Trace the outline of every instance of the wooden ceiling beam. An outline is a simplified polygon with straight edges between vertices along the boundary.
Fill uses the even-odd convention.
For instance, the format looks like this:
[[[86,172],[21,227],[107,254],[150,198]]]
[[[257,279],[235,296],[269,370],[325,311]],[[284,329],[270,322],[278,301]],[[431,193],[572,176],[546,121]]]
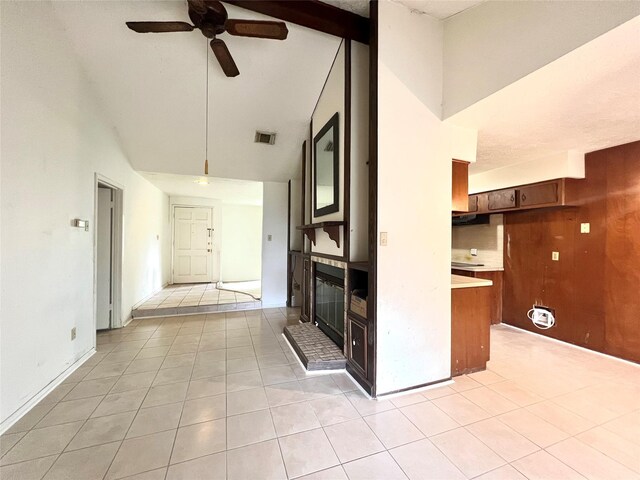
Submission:
[[[222,0],[226,3],[240,7],[275,18],[343,38],[357,41],[365,44],[369,44],[369,19],[353,13],[316,0]]]

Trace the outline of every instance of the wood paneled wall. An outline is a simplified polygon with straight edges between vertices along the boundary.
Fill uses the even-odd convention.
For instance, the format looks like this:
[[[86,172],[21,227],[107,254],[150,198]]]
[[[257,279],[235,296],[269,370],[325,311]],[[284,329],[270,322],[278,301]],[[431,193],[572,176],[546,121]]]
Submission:
[[[505,256],[503,322],[598,351],[640,363],[640,141],[586,154],[586,179],[567,181],[567,198],[574,207],[549,210],[531,210],[505,215]],[[555,308],[557,323],[553,329],[538,330],[525,315],[534,303]],[[590,234],[580,233],[580,223],[590,223]],[[552,261],[552,251],[560,252],[559,261]]]

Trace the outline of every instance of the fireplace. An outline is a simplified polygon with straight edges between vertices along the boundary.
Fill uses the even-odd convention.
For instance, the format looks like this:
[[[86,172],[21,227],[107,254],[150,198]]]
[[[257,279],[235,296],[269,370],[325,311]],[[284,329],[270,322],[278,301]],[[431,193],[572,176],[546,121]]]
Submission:
[[[343,269],[319,263],[315,263],[315,302],[314,307],[315,324],[334,342],[342,349],[344,342],[344,316],[345,310],[344,306],[345,296],[344,290],[345,272]]]

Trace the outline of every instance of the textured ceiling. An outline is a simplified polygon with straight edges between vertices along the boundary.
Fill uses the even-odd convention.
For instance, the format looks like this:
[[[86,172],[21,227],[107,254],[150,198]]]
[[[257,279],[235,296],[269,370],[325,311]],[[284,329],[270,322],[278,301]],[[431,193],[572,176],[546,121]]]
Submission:
[[[640,16],[584,45],[446,120],[453,124],[478,130],[478,145],[477,162],[469,168],[472,174],[520,163],[557,157],[572,149],[584,153],[626,143],[640,139]]]
[[[394,1],[402,4],[413,10],[441,19],[445,19],[451,16],[461,12],[486,0],[381,0],[384,1]],[[345,10],[367,17],[369,16],[369,0],[321,0],[324,2]]]
[[[205,155],[205,85],[207,41],[200,31],[160,34],[135,34],[124,25],[127,20],[188,20],[186,1],[54,1],[55,13],[64,26],[73,47],[92,82],[134,168],[143,171],[195,175],[202,174]],[[210,174],[220,177],[265,181],[284,181],[295,176],[299,166],[301,146],[308,133],[309,121],[341,39],[288,23],[289,39],[281,41],[234,37],[221,35],[232,53],[240,71],[240,77],[226,78],[213,58],[209,59],[209,156]],[[256,129],[278,133],[274,146],[253,143]],[[242,9],[226,5],[230,18],[263,19],[267,17]]]

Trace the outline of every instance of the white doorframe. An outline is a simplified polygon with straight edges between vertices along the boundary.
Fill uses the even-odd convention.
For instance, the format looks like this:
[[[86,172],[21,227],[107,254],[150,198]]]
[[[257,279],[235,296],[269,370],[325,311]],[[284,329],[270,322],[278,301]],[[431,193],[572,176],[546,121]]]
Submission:
[[[89,225],[93,230],[93,309],[94,331],[97,329],[97,231],[98,205],[98,188],[99,184],[106,186],[114,191],[114,204],[113,209],[114,217],[112,235],[113,239],[112,274],[112,290],[113,300],[112,304],[113,312],[111,324],[112,329],[122,327],[123,323],[122,314],[122,280],[123,258],[123,221],[124,187],[99,173],[95,173],[94,184],[94,217],[93,226]]]
[[[210,205],[183,204],[171,204],[170,222],[171,234],[171,284],[174,284],[174,271],[175,235],[175,208],[201,208],[210,209],[212,212],[212,226],[214,229],[213,233],[214,237],[217,241],[211,258],[212,265],[210,265],[212,274],[212,282],[214,283],[220,280],[220,272],[221,264],[220,259],[221,237],[221,231],[220,227],[221,223],[219,217],[221,209],[216,206]]]

